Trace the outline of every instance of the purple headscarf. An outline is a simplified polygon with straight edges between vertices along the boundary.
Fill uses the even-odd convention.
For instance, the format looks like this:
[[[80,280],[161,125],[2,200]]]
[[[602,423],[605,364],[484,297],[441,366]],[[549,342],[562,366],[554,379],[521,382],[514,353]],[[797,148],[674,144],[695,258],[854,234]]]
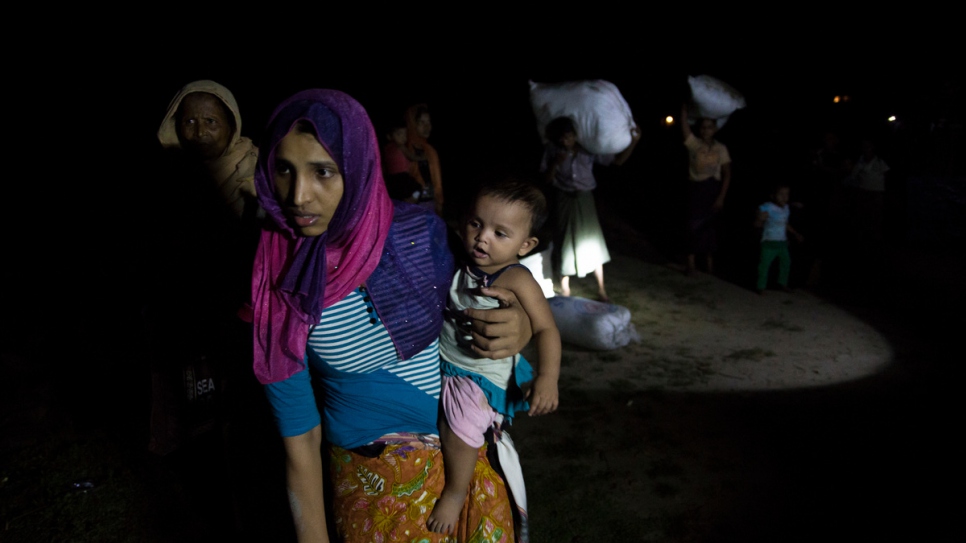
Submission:
[[[310,327],[319,322],[322,310],[340,300],[366,280],[379,263],[381,252],[392,221],[393,209],[381,173],[378,141],[366,111],[357,101],[341,91],[314,89],[297,93],[278,106],[270,118],[255,176],[255,185],[261,206],[274,221],[277,229],[262,231],[253,271],[255,374],[262,384],[284,380],[303,368],[306,342]],[[299,237],[288,223],[276,196],[274,177],[276,147],[299,121],[306,121],[314,127],[321,144],[337,163],[344,181],[343,195],[325,233],[315,237]]]

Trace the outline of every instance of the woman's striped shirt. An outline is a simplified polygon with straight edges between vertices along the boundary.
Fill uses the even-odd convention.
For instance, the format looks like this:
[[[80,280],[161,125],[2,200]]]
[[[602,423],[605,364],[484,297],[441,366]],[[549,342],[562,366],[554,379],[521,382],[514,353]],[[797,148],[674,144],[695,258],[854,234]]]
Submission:
[[[266,392],[273,407],[282,436],[295,436],[306,432],[320,423],[319,405],[324,415],[326,437],[331,443],[350,448],[368,443],[385,434],[395,432],[412,432],[435,433],[440,384],[438,339],[409,360],[401,360],[364,287],[360,287],[335,304],[323,310],[319,323],[311,330],[308,340],[306,368],[286,380],[266,386]],[[318,390],[313,391],[309,368],[320,378],[315,380]]]

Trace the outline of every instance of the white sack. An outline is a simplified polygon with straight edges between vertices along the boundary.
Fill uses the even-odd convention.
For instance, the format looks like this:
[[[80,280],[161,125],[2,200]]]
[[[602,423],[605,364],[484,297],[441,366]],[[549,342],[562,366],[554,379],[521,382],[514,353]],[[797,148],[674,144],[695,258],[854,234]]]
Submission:
[[[530,80],[530,99],[537,122],[537,129],[543,142],[547,142],[544,132],[546,125],[557,117],[569,117],[575,122],[578,143],[592,154],[616,154],[626,149],[631,143],[630,130],[636,127],[630,108],[615,85],[605,80],[587,80],[550,84],[536,83]]]
[[[636,342],[640,339],[631,321],[630,309],[619,305],[595,301],[583,298],[558,296],[547,299],[563,342],[595,350],[611,350],[626,346],[631,340]]]
[[[543,293],[546,298],[550,298],[554,296],[553,288],[551,258],[553,245],[551,242],[541,253],[532,253],[520,259],[519,262],[530,270],[534,278],[540,286]]]
[[[694,122],[699,117],[714,119],[719,129],[723,126],[731,114],[738,109],[746,107],[745,97],[735,89],[723,81],[707,75],[688,76],[691,93],[691,101],[689,109],[689,121]]]

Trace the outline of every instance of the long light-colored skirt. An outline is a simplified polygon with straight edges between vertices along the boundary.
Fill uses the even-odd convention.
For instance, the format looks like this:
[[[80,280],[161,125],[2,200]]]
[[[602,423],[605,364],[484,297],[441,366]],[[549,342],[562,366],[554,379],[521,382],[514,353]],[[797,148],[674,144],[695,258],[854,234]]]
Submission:
[[[600,266],[610,261],[610,257],[598,217],[592,191],[563,192],[557,189],[555,196],[555,213],[556,229],[554,237],[557,271],[561,275],[583,277]]]

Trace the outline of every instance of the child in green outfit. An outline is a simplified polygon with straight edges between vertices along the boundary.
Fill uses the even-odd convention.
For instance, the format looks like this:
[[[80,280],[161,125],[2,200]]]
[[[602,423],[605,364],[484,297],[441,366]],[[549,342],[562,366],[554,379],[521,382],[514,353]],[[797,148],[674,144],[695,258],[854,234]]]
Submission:
[[[790,269],[790,256],[788,248],[787,233],[791,233],[800,243],[805,240],[789,223],[790,210],[788,205],[790,194],[790,188],[788,184],[779,182],[775,187],[771,195],[771,200],[760,205],[756,219],[755,226],[762,229],[760,257],[758,269],[757,292],[761,295],[767,286],[770,267],[776,257],[779,261],[779,269],[778,284],[782,290],[788,291],[788,284]]]

